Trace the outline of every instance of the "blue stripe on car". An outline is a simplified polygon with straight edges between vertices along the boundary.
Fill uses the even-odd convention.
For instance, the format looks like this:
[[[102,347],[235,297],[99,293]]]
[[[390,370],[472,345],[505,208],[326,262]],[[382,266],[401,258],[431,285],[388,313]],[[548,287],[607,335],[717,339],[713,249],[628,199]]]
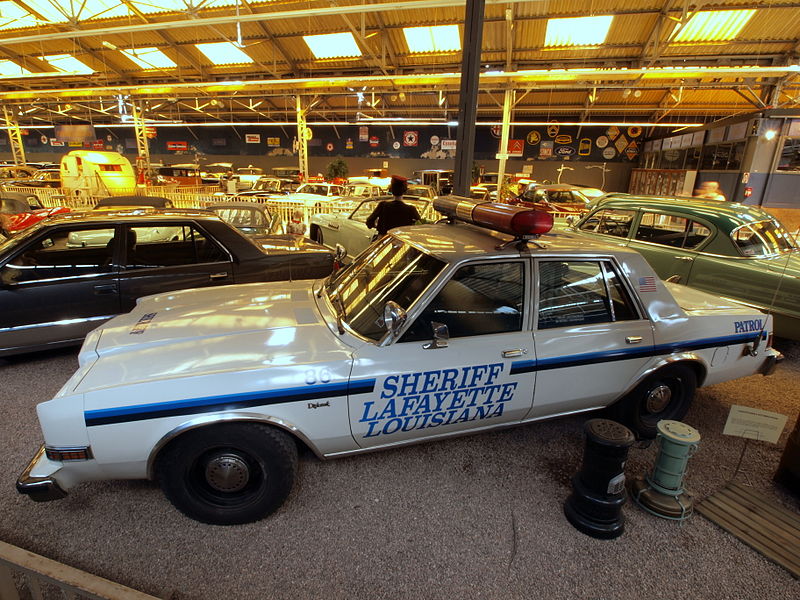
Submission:
[[[664,355],[678,352],[718,347],[750,342],[754,342],[759,336],[761,332],[751,333],[657,345],[653,346],[624,348],[607,351],[549,358],[538,360],[528,360],[512,362],[510,371],[511,375],[577,366]]]
[[[264,391],[196,398],[182,400],[85,411],[84,418],[87,426],[95,426],[175,416],[237,409],[291,402],[334,397],[349,394],[371,393],[374,389],[376,379],[366,379],[346,382]]]

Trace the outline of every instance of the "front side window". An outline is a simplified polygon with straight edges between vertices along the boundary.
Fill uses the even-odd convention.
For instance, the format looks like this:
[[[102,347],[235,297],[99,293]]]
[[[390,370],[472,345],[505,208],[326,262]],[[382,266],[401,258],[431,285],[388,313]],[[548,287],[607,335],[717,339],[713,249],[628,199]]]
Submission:
[[[607,209],[601,209],[592,214],[583,221],[579,226],[579,230],[595,233],[610,235],[617,237],[628,237],[635,212],[631,210]]]
[[[541,261],[538,266],[538,329],[545,329],[638,319],[638,312],[617,271],[609,261]]]
[[[386,331],[383,321],[383,310],[387,302],[392,301],[407,310],[444,268],[444,262],[388,235],[357,257],[352,263],[329,282],[326,289],[331,301],[339,311],[343,322],[347,324],[356,332],[366,338],[377,341],[384,337]]]
[[[142,268],[147,267],[162,267],[219,262],[230,262],[227,253],[195,226],[189,225],[153,224],[128,227],[125,233],[126,248],[124,264],[128,267]]]
[[[449,337],[453,338],[521,331],[523,322],[523,309],[525,284],[523,262],[518,261],[477,264],[461,267],[429,303],[402,338],[400,342],[428,340],[432,339],[432,322],[447,324]]]
[[[49,232],[44,236],[36,240],[23,251],[11,259],[3,268],[0,277],[4,284],[15,284],[38,281],[38,282],[91,276],[110,272],[114,241],[114,229],[63,229]]]

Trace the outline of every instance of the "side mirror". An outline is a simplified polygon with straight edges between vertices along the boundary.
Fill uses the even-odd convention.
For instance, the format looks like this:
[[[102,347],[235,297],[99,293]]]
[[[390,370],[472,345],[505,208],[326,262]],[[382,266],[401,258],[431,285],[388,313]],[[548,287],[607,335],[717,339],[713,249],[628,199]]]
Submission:
[[[388,301],[384,307],[383,316],[384,324],[387,330],[391,333],[392,337],[395,337],[405,322],[407,317],[406,311],[395,301]]]
[[[431,323],[433,334],[433,340],[430,342],[423,345],[423,349],[436,349],[448,347],[449,335],[448,325],[433,321]]]

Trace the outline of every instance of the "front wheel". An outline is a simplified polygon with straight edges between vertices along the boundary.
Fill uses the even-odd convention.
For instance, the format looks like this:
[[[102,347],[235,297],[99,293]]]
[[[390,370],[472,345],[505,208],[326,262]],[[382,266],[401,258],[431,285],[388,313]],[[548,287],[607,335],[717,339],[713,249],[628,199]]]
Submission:
[[[293,439],[287,434],[273,427],[257,424],[228,423],[186,433],[169,444],[159,455],[156,464],[156,475],[163,492],[173,505],[189,517],[205,523],[220,525],[229,525],[253,522],[264,518],[279,508],[291,491],[297,468],[297,449]]]
[[[697,387],[697,378],[693,368],[683,364],[676,364],[667,366],[650,375],[628,394],[610,407],[611,416],[628,426],[640,438],[654,438],[657,433],[657,425],[660,420],[680,420],[685,416],[689,409]]]

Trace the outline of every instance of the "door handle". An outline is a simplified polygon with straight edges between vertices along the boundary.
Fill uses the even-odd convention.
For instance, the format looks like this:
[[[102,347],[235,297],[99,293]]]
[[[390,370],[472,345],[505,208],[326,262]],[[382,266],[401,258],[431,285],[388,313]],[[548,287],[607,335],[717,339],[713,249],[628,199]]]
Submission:
[[[694,260],[694,257],[690,256],[674,256],[675,259],[681,261],[690,262]]]
[[[501,354],[503,358],[507,358],[518,357],[527,354],[527,349],[517,348],[519,349],[514,349],[504,350]]]
[[[116,284],[107,284],[103,285],[94,285],[94,291],[95,295],[105,295],[112,294],[116,293]]]
[[[221,272],[217,273],[214,273],[209,275],[210,280],[218,280],[225,279],[229,276],[228,272]]]
[[[625,340],[627,344],[637,344],[642,342],[643,338],[640,336],[629,336],[625,338]]]

